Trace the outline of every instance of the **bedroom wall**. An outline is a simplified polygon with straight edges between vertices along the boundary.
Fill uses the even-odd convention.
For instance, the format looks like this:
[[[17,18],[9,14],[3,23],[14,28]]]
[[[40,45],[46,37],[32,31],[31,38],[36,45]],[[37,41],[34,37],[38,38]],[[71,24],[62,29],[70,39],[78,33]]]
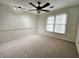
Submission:
[[[60,9],[61,10],[51,11],[51,12],[47,14],[39,15],[39,21],[38,19],[39,22],[38,27],[38,31],[41,35],[42,34],[50,36],[61,39],[72,42],[75,42],[76,40],[77,24],[78,14],[78,6],[73,6],[75,7],[71,7]],[[52,15],[55,14],[60,13],[64,13],[62,12],[67,12],[68,14],[67,24],[66,29],[66,34],[62,35],[64,34],[60,34],[48,32],[46,30],[46,25],[47,17]]]
[[[79,53],[79,24],[78,25],[77,36],[76,40],[75,44],[76,42],[77,51],[78,49],[78,55]],[[79,23],[79,21],[77,22]]]
[[[76,42],[75,42],[77,47],[78,53],[79,55],[79,6],[78,8],[78,22],[77,20],[78,24],[77,28],[78,26],[77,31]]]
[[[24,37],[28,37],[26,36],[31,35],[37,33],[37,16],[33,14],[26,12],[22,13],[24,12],[20,12],[16,11],[11,7],[0,3],[0,43],[3,42],[10,40],[17,39]]]

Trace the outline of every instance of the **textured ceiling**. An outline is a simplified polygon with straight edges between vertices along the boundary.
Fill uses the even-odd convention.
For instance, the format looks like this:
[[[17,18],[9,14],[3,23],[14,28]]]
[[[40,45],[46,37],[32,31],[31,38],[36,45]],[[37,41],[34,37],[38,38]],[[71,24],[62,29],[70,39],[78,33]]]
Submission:
[[[53,10],[55,10],[66,7],[77,5],[79,4],[79,0],[4,0],[0,0],[1,3],[7,4],[11,6],[21,6],[25,8],[26,10],[27,11],[33,9],[35,9],[33,6],[29,5],[29,2],[31,2],[37,6],[38,6],[37,3],[39,1],[41,2],[41,5],[45,4],[46,2],[50,2],[50,6],[54,6],[55,7],[51,9],[48,7],[44,8],[52,11]],[[34,11],[34,13],[35,13],[35,12]]]

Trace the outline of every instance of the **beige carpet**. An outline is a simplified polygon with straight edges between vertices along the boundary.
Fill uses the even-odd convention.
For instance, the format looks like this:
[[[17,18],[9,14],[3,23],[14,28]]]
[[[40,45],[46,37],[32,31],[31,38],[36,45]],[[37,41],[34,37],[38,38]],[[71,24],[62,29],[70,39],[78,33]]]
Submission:
[[[34,35],[30,36],[22,38],[16,40],[10,41],[0,44],[0,57],[2,57],[7,58],[5,57],[10,58],[16,58],[14,57],[19,58],[27,58],[25,57],[30,58],[35,58],[33,57],[37,58],[35,57],[39,58],[43,58],[42,57],[44,58],[55,57],[59,58],[57,57],[69,57],[67,58],[72,57],[78,57],[78,54],[74,43],[72,43],[65,41],[50,37],[42,35]]]

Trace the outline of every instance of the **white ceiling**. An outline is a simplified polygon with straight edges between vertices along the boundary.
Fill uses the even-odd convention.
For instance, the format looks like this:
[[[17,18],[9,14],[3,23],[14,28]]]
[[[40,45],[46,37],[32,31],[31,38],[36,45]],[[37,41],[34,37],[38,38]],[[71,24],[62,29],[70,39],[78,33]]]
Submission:
[[[77,5],[79,4],[79,0],[4,0],[0,0],[1,3],[3,3],[7,4],[11,6],[21,6],[25,8],[26,10],[27,11],[35,8],[28,3],[31,2],[37,6],[38,6],[37,3],[39,1],[41,2],[41,5],[45,4],[46,2],[50,2],[50,5],[55,7],[51,9],[48,7],[45,8],[52,11],[53,10],[55,10],[66,7]],[[35,12],[34,11],[34,13],[35,13]]]

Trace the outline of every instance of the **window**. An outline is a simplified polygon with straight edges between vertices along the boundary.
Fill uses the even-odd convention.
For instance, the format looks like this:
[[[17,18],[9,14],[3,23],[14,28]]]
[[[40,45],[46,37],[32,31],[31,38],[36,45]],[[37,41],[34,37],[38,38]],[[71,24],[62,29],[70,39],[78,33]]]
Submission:
[[[53,32],[54,22],[54,16],[50,16],[52,17],[48,17],[47,24],[47,31]]]
[[[65,14],[58,14],[54,16],[50,17],[48,17],[47,22],[47,31],[49,31],[59,33],[65,34],[66,24],[67,18],[67,14],[63,13]]]
[[[54,32],[59,33],[65,33],[66,25],[66,21],[67,15],[65,14],[58,14],[60,15],[56,15],[55,24],[55,28]]]

